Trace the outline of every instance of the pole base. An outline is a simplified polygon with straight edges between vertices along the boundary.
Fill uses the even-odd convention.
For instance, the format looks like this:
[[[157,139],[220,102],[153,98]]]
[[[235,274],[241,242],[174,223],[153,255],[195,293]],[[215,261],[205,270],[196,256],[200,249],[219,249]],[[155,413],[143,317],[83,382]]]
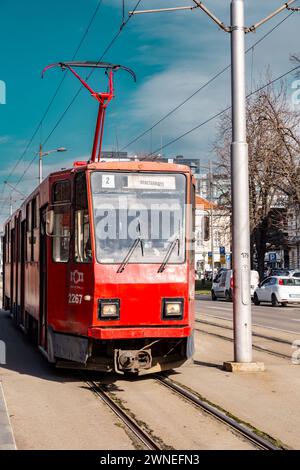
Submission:
[[[228,372],[262,372],[266,369],[264,363],[260,362],[243,363],[233,362],[229,362],[229,361],[223,363],[223,370],[224,370]]]

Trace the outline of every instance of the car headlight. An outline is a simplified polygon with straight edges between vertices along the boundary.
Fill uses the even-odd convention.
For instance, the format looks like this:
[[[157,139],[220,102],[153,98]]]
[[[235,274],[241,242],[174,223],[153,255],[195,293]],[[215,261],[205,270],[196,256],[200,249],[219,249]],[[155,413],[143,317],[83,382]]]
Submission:
[[[99,318],[103,320],[116,320],[120,318],[120,303],[119,299],[100,299],[99,302]]]
[[[166,319],[182,319],[183,315],[183,299],[163,299],[163,318]]]

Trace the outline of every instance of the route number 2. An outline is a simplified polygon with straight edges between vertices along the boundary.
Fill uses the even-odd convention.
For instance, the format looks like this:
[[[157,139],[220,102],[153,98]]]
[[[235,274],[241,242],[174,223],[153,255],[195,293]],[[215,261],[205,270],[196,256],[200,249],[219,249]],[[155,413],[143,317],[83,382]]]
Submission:
[[[105,174],[107,175],[102,175],[102,188],[115,188],[115,175]]]

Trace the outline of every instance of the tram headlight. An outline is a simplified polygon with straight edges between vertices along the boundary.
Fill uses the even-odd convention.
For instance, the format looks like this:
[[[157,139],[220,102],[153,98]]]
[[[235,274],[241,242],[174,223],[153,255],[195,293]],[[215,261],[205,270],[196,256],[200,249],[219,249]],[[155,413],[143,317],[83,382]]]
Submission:
[[[106,320],[118,320],[120,317],[120,300],[118,299],[100,299],[99,302],[99,319]]]
[[[182,319],[183,317],[183,303],[184,305],[183,299],[163,299],[163,318],[166,319]]]

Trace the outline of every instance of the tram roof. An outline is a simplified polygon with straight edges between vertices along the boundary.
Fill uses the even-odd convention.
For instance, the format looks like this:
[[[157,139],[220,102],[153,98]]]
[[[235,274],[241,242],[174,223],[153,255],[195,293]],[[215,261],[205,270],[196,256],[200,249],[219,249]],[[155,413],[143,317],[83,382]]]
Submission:
[[[58,171],[50,174],[49,177],[57,176],[63,174],[69,173],[72,171],[89,170],[87,171],[97,170],[126,171],[144,171],[167,172],[178,172],[191,173],[190,167],[186,165],[172,163],[149,161],[140,161],[107,161],[91,163],[85,162],[74,162],[73,168]]]

